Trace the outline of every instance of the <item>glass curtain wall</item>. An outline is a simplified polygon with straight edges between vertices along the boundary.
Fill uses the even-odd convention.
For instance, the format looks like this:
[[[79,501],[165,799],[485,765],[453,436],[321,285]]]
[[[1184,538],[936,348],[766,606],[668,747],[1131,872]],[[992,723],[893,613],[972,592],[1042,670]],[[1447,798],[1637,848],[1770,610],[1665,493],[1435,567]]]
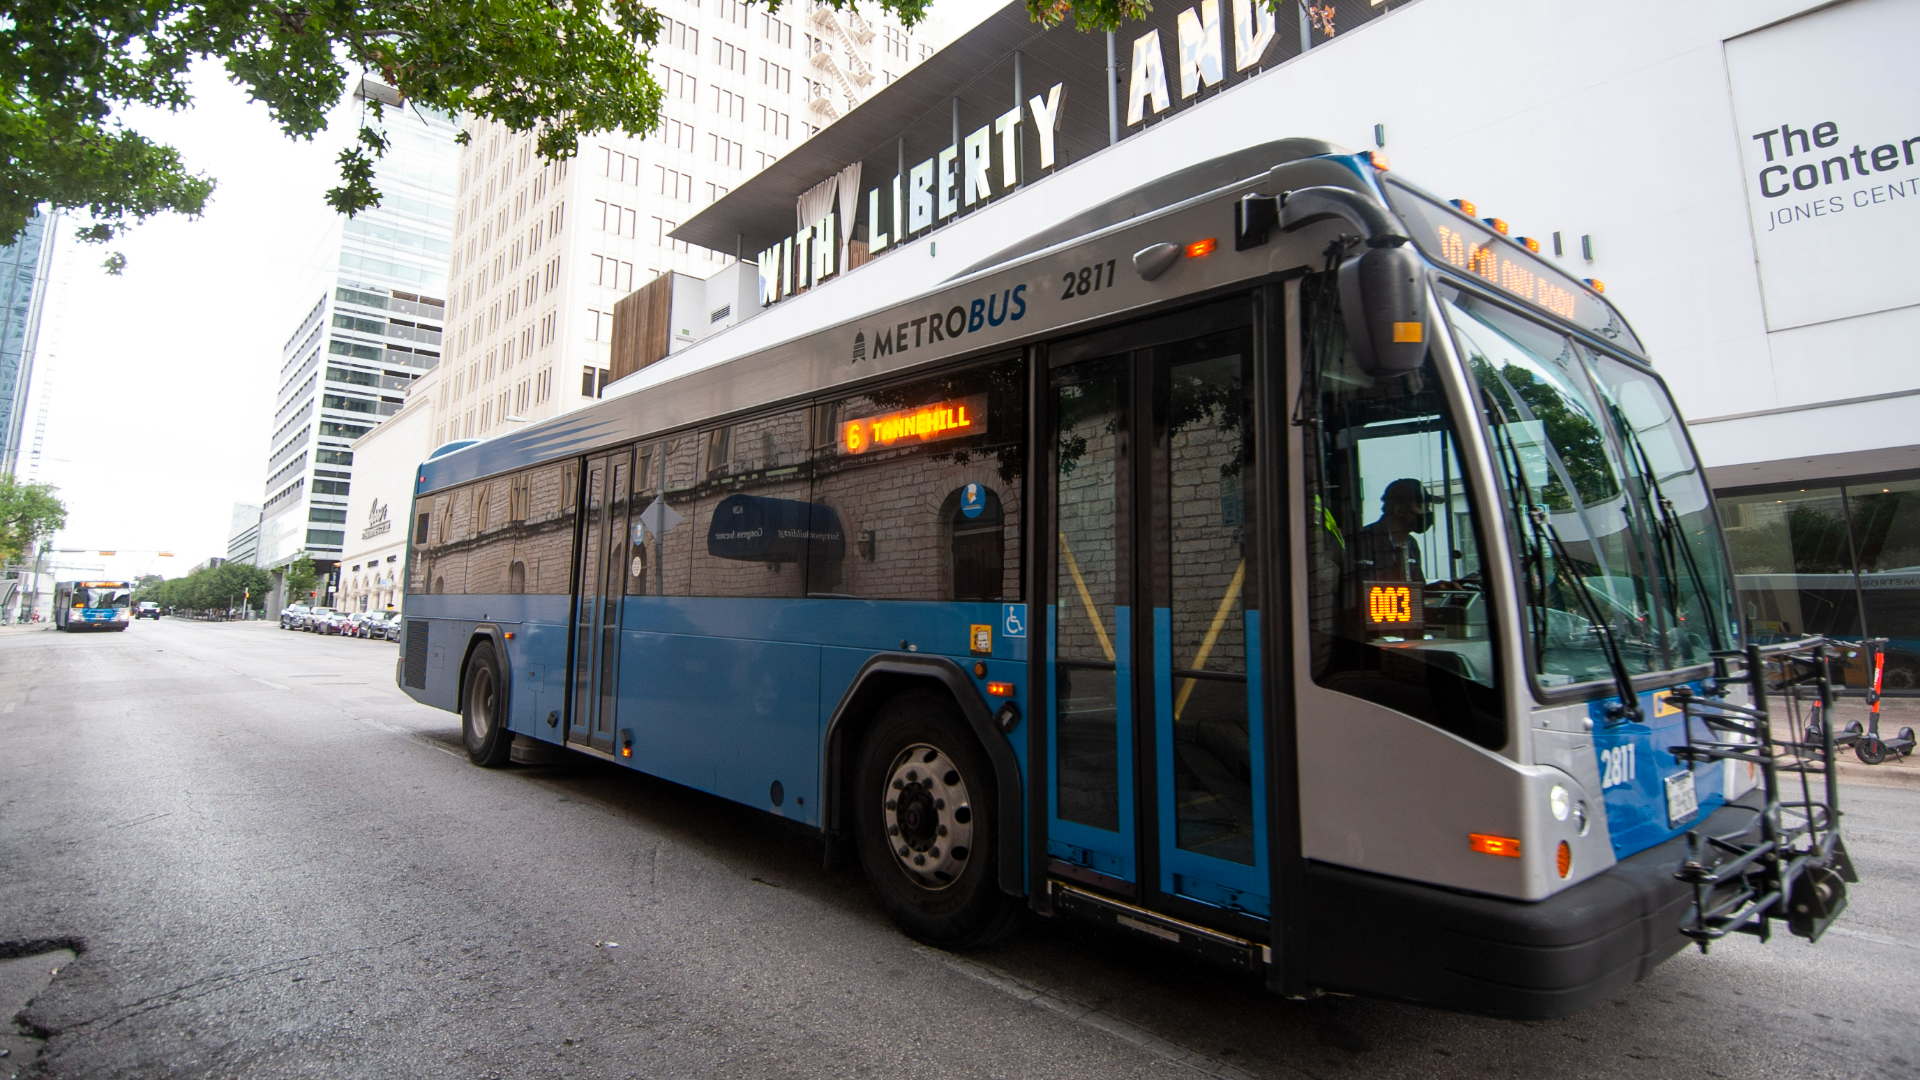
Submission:
[[[1742,614],[1759,642],[1780,641],[1810,633],[1850,640],[1874,635],[1889,638],[1885,688],[1903,690],[1920,689],[1920,478],[1723,496],[1719,500],[1735,570]],[[1864,681],[1864,665],[1854,664],[1847,669],[1847,682],[1858,685]]]

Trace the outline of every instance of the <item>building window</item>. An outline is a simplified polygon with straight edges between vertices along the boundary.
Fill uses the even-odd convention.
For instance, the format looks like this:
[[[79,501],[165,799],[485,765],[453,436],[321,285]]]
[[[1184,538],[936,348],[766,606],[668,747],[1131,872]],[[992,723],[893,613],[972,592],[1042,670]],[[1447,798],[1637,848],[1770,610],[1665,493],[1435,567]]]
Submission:
[[[1868,636],[1890,638],[1882,687],[1897,690],[1920,689],[1920,591],[1909,568],[1920,564],[1920,478],[1892,481],[1721,496],[1717,499],[1734,568],[1741,613],[1756,641],[1765,644],[1814,633],[1852,640]],[[1847,659],[1842,673],[1845,683],[1859,686],[1870,677],[1862,659]]]

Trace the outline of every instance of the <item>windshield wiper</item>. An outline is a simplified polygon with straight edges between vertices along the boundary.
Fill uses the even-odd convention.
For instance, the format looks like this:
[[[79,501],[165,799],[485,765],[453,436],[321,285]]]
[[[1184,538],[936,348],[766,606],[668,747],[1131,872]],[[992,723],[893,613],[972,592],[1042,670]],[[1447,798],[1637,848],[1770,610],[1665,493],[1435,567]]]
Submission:
[[[1641,721],[1642,712],[1611,624],[1603,617],[1591,588],[1580,574],[1544,507],[1536,505],[1529,507],[1528,515],[1537,535],[1543,532],[1554,554],[1557,574],[1573,581],[1575,594],[1592,625],[1598,630],[1620,702],[1618,715],[1635,722]]]
[[[1497,429],[1496,444],[1510,481],[1509,490],[1515,512],[1530,523],[1532,536],[1521,530],[1519,534],[1527,546],[1526,561],[1532,563],[1533,576],[1543,593],[1536,599],[1542,610],[1532,627],[1536,661],[1543,657],[1547,635],[1545,548],[1552,549],[1556,576],[1571,577],[1576,596],[1591,625],[1597,628],[1620,702],[1618,714],[1639,722],[1642,713],[1610,622],[1603,618],[1590,586],[1580,574],[1543,505],[1535,502],[1511,428],[1513,421],[1489,388],[1481,387],[1484,404],[1490,407],[1501,422],[1488,426]]]
[[[1709,616],[1705,610],[1711,602],[1704,580],[1690,546],[1685,543],[1683,530],[1674,511],[1672,501],[1665,495],[1650,456],[1638,434],[1616,408],[1610,408],[1615,422],[1629,448],[1629,456],[1648,491],[1647,499],[1659,518],[1659,534],[1665,573],[1670,582],[1679,576],[1679,567],[1684,566],[1689,581],[1702,608],[1711,647],[1715,652],[1723,649],[1718,619]],[[1676,620],[1680,614],[1679,598],[1670,587],[1669,598]]]

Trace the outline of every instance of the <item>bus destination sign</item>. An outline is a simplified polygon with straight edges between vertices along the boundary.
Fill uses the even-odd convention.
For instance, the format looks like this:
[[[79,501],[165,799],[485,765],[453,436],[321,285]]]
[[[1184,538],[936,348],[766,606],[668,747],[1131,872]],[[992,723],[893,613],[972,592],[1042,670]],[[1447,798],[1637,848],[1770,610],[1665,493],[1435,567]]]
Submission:
[[[980,434],[986,431],[987,394],[982,393],[951,401],[938,402],[910,409],[847,421],[842,425],[841,448],[849,453],[860,454],[875,446],[889,447],[901,442],[928,442]]]
[[[1496,288],[1500,292],[1638,352],[1644,351],[1636,337],[1610,306],[1587,287],[1532,254],[1512,240],[1477,221],[1390,182],[1385,186],[1395,210],[1406,224],[1420,250],[1431,260],[1451,267]]]

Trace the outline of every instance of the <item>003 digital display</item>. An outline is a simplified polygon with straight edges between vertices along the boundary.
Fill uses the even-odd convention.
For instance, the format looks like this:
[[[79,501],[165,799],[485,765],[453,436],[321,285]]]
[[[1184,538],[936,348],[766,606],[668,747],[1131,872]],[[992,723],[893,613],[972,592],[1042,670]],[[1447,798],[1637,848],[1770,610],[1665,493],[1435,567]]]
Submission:
[[[1372,582],[1365,585],[1364,593],[1367,628],[1372,631],[1407,636],[1418,636],[1424,632],[1424,609],[1423,588],[1420,584],[1404,582]]]
[[[1606,301],[1508,238],[1477,221],[1390,182],[1385,186],[1395,210],[1406,224],[1419,249],[1431,260],[1451,267],[1488,284],[1503,293],[1634,350],[1644,351],[1634,334]]]
[[[987,429],[987,394],[981,393],[954,400],[937,402],[913,408],[843,422],[840,431],[841,448],[848,453],[859,454],[877,446],[884,448],[903,443],[921,443],[984,434]]]

